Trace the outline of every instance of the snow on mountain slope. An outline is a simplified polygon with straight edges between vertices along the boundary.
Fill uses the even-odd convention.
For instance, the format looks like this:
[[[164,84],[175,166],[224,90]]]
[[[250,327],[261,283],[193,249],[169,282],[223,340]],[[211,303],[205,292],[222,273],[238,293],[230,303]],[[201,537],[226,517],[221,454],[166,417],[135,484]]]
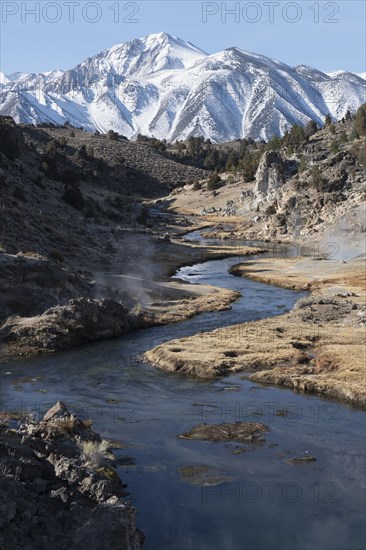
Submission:
[[[292,67],[262,55],[246,52],[238,48],[231,48],[210,56],[190,43],[165,33],[158,33],[115,46],[88,59],[71,70],[34,74],[1,75],[0,114],[12,115],[18,122],[31,123],[51,122],[62,124],[66,121],[90,131],[97,129],[102,132],[112,129],[132,139],[139,133],[172,141],[199,134],[216,142],[246,137],[265,140],[274,135],[281,135],[294,123],[304,124],[311,118],[321,125],[328,111],[336,119],[343,117],[349,107],[354,112],[366,99],[366,81],[354,74],[339,70],[329,75],[305,65]]]
[[[346,71],[342,70],[339,70],[328,73],[326,74],[331,77],[335,77],[344,74],[353,74],[360,78],[364,79],[365,81],[366,77],[366,72],[354,73],[350,73]]]
[[[10,81],[9,77],[3,73],[1,71],[0,73],[0,84],[7,83],[11,82]]]

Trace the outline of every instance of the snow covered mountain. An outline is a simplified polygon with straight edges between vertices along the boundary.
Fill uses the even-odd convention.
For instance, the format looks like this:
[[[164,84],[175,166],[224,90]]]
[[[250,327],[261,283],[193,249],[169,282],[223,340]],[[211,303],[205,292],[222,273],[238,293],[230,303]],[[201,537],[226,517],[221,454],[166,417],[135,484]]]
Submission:
[[[273,135],[281,135],[294,123],[304,124],[311,118],[321,125],[327,112],[339,120],[348,110],[355,111],[366,99],[366,81],[358,75],[344,71],[328,74],[304,65],[292,67],[264,56],[247,52],[234,47],[215,54],[209,55],[192,44],[170,34],[158,33],[115,46],[88,59],[74,68],[66,71],[57,70],[40,74],[15,73],[11,75],[1,74],[0,114],[12,116],[17,122],[32,123],[51,122],[63,125],[67,120],[73,125],[104,132],[112,129],[130,138],[140,133],[171,141],[197,135],[219,142],[246,137],[267,139]]]

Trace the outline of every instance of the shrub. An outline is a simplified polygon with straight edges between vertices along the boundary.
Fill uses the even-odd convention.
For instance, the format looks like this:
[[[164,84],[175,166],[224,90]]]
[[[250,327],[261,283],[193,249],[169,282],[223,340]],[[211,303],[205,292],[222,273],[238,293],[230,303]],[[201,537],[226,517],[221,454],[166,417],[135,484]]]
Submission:
[[[23,143],[23,139],[21,135],[16,128],[13,120],[9,117],[0,117],[0,150],[5,156],[11,160],[15,160],[20,154]]]
[[[51,157],[55,155],[57,153],[58,145],[59,147],[59,142],[55,140],[51,140],[53,141],[48,142],[45,149],[45,153],[47,157]]]
[[[365,171],[366,171],[366,143],[362,143],[364,144],[361,146],[357,156],[358,160],[358,161]]]
[[[63,149],[66,147],[67,143],[67,141],[65,137],[63,136],[61,136],[58,141],[60,147]]]
[[[275,136],[271,138],[271,140],[267,142],[266,149],[269,150],[280,150],[282,146],[282,140],[280,137],[276,136]]]
[[[352,114],[350,110],[348,109],[345,115],[345,120],[350,121],[348,120],[352,120]]]
[[[343,130],[340,136],[339,142],[342,144],[347,143],[348,141],[348,137],[346,132],[344,131]]]
[[[118,133],[112,130],[109,130],[107,134],[108,139],[114,141],[116,141],[118,138]]]
[[[106,458],[111,457],[110,446],[110,442],[106,440],[101,440],[100,442],[94,441],[81,441],[80,444],[83,456],[86,462],[91,466],[98,466],[104,462]]]
[[[326,126],[326,127],[331,125],[332,123],[332,119],[330,114],[328,113],[325,117],[324,125]]]
[[[312,169],[311,172],[311,182],[314,187],[316,187],[319,192],[322,191],[324,183],[324,179],[322,175],[321,171],[319,167],[315,165]]]
[[[207,190],[209,190],[209,191],[218,189],[221,185],[222,182],[220,177],[216,171],[214,174],[212,174],[208,180],[207,186]]]
[[[307,136],[311,136],[317,132],[318,131],[318,127],[314,120],[310,120],[307,124],[305,128],[305,133]]]
[[[251,153],[247,152],[244,156],[239,163],[239,168],[243,174],[243,178],[245,182],[249,182],[255,179],[256,172],[258,167],[259,161],[261,155],[260,150],[259,152]]]
[[[144,142],[149,141],[149,138],[148,137],[144,135],[139,133],[136,138],[136,141],[139,142]]]
[[[232,171],[236,170],[237,165],[238,161],[237,154],[233,151],[231,151],[227,159],[225,167],[225,171]]]
[[[307,138],[304,128],[300,125],[294,124],[289,132],[286,133],[283,139],[288,148],[292,148],[294,150],[305,142]]]
[[[80,159],[81,158],[86,159],[88,157],[88,153],[85,144],[84,144],[80,147],[79,152]]]
[[[24,201],[26,200],[24,192],[20,187],[16,187],[13,193],[14,198],[18,199],[19,200]]]
[[[109,466],[104,466],[96,468],[96,472],[102,476],[107,478],[111,480],[118,481],[120,480],[119,476],[117,472],[113,467]]]
[[[359,137],[366,135],[366,103],[364,103],[364,104],[360,106],[355,115],[354,128],[357,133]]]
[[[57,250],[51,250],[48,255],[49,258],[56,261],[63,262],[64,262],[64,257],[62,253]]]
[[[266,213],[268,216],[276,214],[276,208],[274,204],[270,204],[266,210]]]
[[[305,171],[308,167],[305,159],[303,155],[301,155],[299,163],[299,172],[301,173]]]
[[[149,146],[153,148],[162,153],[166,152],[166,144],[162,141],[155,138],[151,138],[153,139],[149,140]]]
[[[202,185],[199,181],[195,181],[193,185],[193,189],[194,191],[198,191],[202,189]]]
[[[338,141],[333,141],[330,148],[332,153],[335,154],[339,152],[339,145]]]
[[[62,196],[62,200],[71,206],[79,210],[83,208],[84,204],[84,200],[81,192],[78,186],[74,185],[70,185],[66,184],[64,188],[64,192]]]

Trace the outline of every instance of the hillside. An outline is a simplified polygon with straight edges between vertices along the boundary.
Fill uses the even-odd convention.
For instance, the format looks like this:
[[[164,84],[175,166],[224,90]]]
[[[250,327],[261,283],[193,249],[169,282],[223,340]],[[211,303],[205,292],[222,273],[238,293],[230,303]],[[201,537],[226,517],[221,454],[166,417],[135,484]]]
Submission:
[[[179,184],[206,173],[201,170],[172,161],[147,145],[120,140],[113,136],[94,135],[67,127],[50,127],[36,128],[32,126],[16,125],[10,118],[0,118],[1,189],[0,210],[2,231],[0,260],[2,269],[0,300],[3,319],[12,314],[29,315],[43,312],[47,308],[80,296],[111,297],[104,287],[109,285],[96,274],[107,271],[137,271],[143,267],[138,263],[152,254],[139,243],[146,237],[158,242],[163,230],[142,205],[143,199],[165,195],[171,182]],[[130,293],[122,290],[120,295],[125,299]]]
[[[184,320],[200,312],[228,308],[238,295],[234,292],[209,285],[194,286],[169,279],[179,266],[199,262],[203,257],[214,258],[230,255],[233,249],[219,250],[174,240],[193,223],[181,216],[172,216],[155,208],[148,208],[144,202],[166,195],[171,187],[208,175],[206,171],[170,159],[168,154],[157,150],[149,144],[127,141],[116,134],[94,135],[69,127],[16,125],[8,116],[0,119],[0,211],[2,232],[0,243],[0,335],[5,355],[24,354],[65,349],[87,342],[119,335],[138,328]]]
[[[202,311],[228,307],[236,294],[202,285],[198,292],[194,285],[172,286],[168,277],[180,266],[200,261],[204,250],[206,259],[233,254],[236,243],[214,249],[183,241],[179,237],[187,228],[213,225],[205,233],[211,237],[291,241],[308,245],[333,243],[332,251],[342,248],[342,257],[348,257],[350,246],[360,254],[363,250],[365,224],[365,110],[362,106],[354,117],[350,114],[334,125],[330,120],[322,130],[312,123],[304,128],[295,125],[282,139],[274,138],[267,143],[243,140],[215,146],[202,138],[190,139],[183,144],[171,146],[157,140],[141,139],[133,143],[113,132],[106,135],[88,133],[71,127],[16,125],[9,117],[0,119],[1,174],[1,283],[0,300],[4,337],[9,341],[27,341],[28,336],[43,345],[67,347],[83,341],[118,335],[139,325],[181,320]],[[76,319],[82,319],[84,329],[74,334]],[[99,317],[107,329],[102,335],[95,322]],[[129,314],[136,306],[142,317]],[[196,167],[216,168],[215,172]]]
[[[201,215],[208,222],[211,218],[213,223],[221,220],[224,224],[223,228],[211,234],[224,238],[239,237],[288,240],[313,241],[325,238],[336,239],[339,245],[344,244],[346,240],[358,242],[362,248],[366,226],[365,204],[366,160],[365,130],[366,126],[365,106],[358,110],[357,118],[350,116],[334,124],[330,123],[322,129],[313,128],[311,134],[296,126],[281,140],[275,138],[258,148],[247,151],[244,157],[234,156],[231,170],[219,174],[218,183],[210,186],[207,179],[199,185],[189,186],[173,191],[169,198],[170,210]],[[249,178],[247,167],[252,163],[255,168]],[[355,130],[356,123],[359,131]]]

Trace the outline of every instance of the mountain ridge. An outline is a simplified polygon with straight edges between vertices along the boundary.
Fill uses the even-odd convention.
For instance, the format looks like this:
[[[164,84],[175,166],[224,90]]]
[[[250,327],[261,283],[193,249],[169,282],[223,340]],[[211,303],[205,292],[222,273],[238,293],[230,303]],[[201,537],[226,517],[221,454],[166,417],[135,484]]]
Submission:
[[[73,125],[91,131],[97,130],[104,133],[111,129],[133,139],[140,133],[169,141],[186,139],[191,136],[202,135],[216,143],[241,138],[267,139],[275,135],[282,135],[293,123],[304,124],[312,118],[319,126],[329,112],[334,120],[342,118],[348,109],[355,111],[366,99],[366,81],[356,74],[343,71],[328,74],[306,65],[293,67],[263,55],[244,51],[234,46],[210,55],[187,41],[166,33],[158,33],[113,46],[85,60],[73,68],[65,71],[58,70],[37,74],[15,73],[9,76],[1,74],[0,114],[12,116],[17,122],[35,124],[47,122],[63,124],[67,121]]]

